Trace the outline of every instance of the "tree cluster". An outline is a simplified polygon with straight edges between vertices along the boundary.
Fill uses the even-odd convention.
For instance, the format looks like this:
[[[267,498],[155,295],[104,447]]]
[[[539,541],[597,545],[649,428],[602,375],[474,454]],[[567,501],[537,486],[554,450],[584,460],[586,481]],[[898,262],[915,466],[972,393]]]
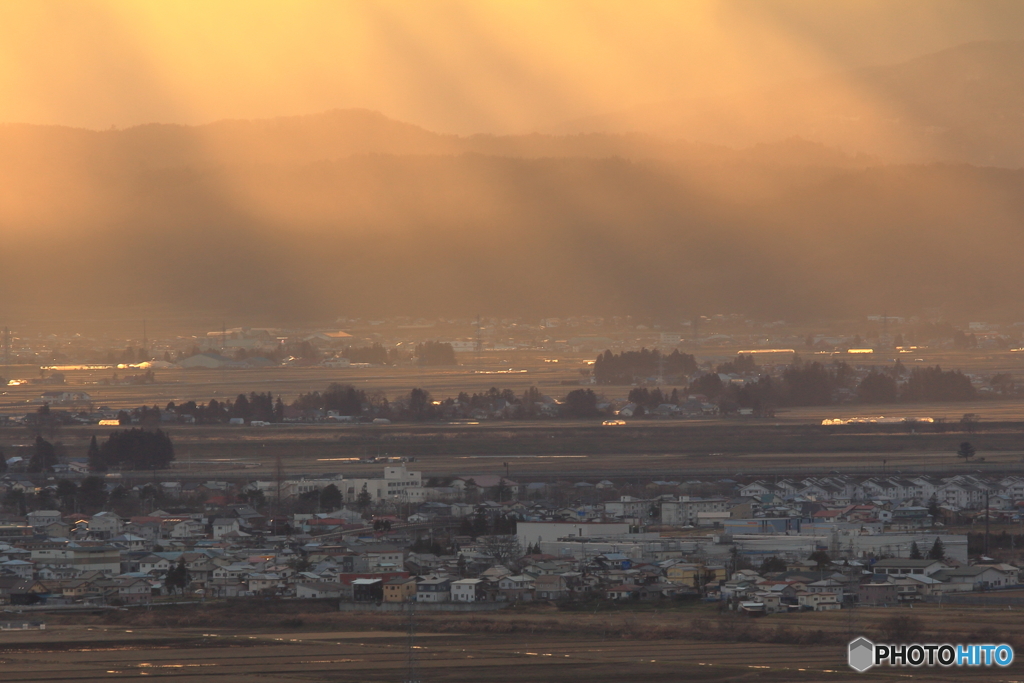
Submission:
[[[650,390],[645,387],[637,387],[630,390],[628,397],[628,401],[649,410],[654,409],[663,404],[671,404],[678,405],[680,401],[678,389],[673,388],[671,392],[666,394],[660,387]]]
[[[380,343],[375,343],[371,346],[367,347],[346,347],[343,353],[344,357],[349,359],[352,363],[367,363],[377,365],[385,365],[390,363],[394,358]]]
[[[362,414],[364,405],[367,401],[366,391],[358,390],[350,385],[344,385],[337,383],[331,383],[323,394],[316,391],[301,395],[293,401],[292,407],[302,410],[318,409],[328,411],[337,411],[338,415],[354,416]]]
[[[629,385],[640,379],[656,376],[678,379],[687,377],[697,371],[696,359],[692,355],[680,353],[677,349],[667,356],[658,351],[644,348],[638,351],[624,351],[619,354],[614,354],[609,350],[598,356],[593,367],[594,377],[598,384],[618,384]]]
[[[106,442],[94,450],[90,446],[89,461],[90,469],[94,471],[106,471],[110,469],[141,470],[167,469],[175,458],[173,445],[168,435],[159,429],[152,431],[141,429],[131,429],[111,433]]]
[[[968,401],[975,398],[976,392],[968,377],[958,370],[950,371],[943,371],[939,365],[933,367],[913,368],[902,394],[902,400],[909,402],[945,402]]]
[[[416,345],[415,354],[420,365],[433,366],[448,366],[456,364],[455,353],[451,344],[445,342],[431,341],[427,341]]]

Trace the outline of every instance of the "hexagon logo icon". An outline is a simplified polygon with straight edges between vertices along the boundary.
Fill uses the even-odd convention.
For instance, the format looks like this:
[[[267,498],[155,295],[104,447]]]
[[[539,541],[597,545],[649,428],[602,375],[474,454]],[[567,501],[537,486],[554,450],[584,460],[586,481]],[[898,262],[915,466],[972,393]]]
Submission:
[[[874,662],[874,644],[862,636],[849,643],[848,650],[848,660],[849,666],[858,672],[863,672],[873,666]]]

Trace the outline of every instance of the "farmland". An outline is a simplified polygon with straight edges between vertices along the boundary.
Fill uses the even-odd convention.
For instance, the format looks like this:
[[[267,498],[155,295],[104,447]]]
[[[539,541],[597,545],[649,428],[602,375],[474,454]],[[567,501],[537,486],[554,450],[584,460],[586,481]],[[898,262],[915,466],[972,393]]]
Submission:
[[[1011,680],[1019,677],[1017,664],[1008,670],[873,670],[867,675],[855,675],[845,665],[845,644],[852,634],[879,638],[885,621],[897,613],[920,618],[922,642],[965,642],[977,638],[1016,641],[1024,632],[1016,612],[929,605],[907,610],[861,608],[839,612],[774,615],[758,621],[719,612],[714,606],[694,604],[659,609],[644,605],[605,612],[564,612],[543,604],[486,615],[416,614],[415,667],[420,680],[457,683],[476,681],[617,681],[641,675],[646,680],[758,681],[887,680],[911,673],[928,680]],[[234,619],[230,605],[155,608],[150,612],[123,612],[101,617],[52,617],[47,631],[4,633],[0,652],[5,682],[61,680],[91,682],[121,680],[149,675],[173,680],[247,682],[256,677],[282,681],[404,681],[410,668],[406,616],[361,613],[359,629],[354,628],[352,614],[334,612],[328,604],[278,603],[246,605]],[[252,622],[258,611],[263,628],[238,627],[239,615]]]

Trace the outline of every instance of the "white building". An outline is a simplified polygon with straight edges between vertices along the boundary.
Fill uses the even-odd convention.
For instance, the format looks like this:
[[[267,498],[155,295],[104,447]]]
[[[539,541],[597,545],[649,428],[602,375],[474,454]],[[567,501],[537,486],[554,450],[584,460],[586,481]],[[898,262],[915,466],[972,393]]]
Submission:
[[[356,502],[364,487],[373,501],[388,500],[406,502],[415,502],[426,499],[422,487],[422,472],[407,470],[404,465],[384,467],[383,479],[347,479],[340,486],[345,502]]]

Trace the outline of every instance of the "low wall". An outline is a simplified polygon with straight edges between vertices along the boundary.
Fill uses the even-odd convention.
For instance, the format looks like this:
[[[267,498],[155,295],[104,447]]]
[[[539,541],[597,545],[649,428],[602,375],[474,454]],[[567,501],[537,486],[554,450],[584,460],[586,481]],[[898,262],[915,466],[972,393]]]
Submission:
[[[444,603],[416,603],[415,608],[416,612],[486,612],[500,610],[514,603],[507,602],[481,602],[475,603],[448,602]],[[345,612],[396,612],[400,613],[408,611],[408,604],[404,603],[383,602],[379,604],[375,603],[365,603],[341,602],[339,610]]]

